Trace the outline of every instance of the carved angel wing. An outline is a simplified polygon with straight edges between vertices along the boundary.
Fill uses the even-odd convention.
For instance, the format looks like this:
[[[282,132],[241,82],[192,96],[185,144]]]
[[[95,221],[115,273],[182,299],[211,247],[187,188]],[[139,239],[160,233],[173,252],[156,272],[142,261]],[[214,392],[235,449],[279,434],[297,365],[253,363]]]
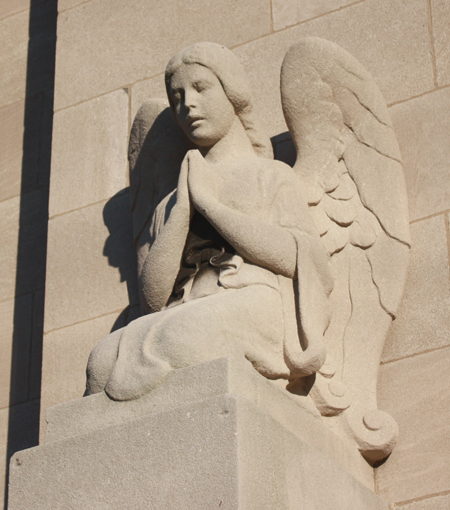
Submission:
[[[173,118],[167,99],[152,99],[143,104],[138,111],[134,120],[130,134],[129,149],[131,207],[132,211],[134,240],[137,252],[138,277],[139,281],[144,262],[150,245],[150,225],[156,206],[170,193],[174,190],[177,184],[181,163],[189,147],[189,142]]]
[[[409,252],[409,234],[406,190],[399,149],[384,98],[370,75],[357,60],[337,45],[326,40],[310,37],[291,47],[284,60],[281,75],[281,88],[283,111],[297,151],[297,158],[294,168],[305,190],[312,215],[330,257],[330,263],[335,279],[335,287],[331,295],[333,317],[325,336],[327,360],[319,373],[311,393],[323,415],[341,415],[342,432],[355,438],[362,453],[370,460],[375,461],[389,454],[396,442],[397,426],[391,417],[377,409],[376,394],[377,374],[385,338],[403,293]]]

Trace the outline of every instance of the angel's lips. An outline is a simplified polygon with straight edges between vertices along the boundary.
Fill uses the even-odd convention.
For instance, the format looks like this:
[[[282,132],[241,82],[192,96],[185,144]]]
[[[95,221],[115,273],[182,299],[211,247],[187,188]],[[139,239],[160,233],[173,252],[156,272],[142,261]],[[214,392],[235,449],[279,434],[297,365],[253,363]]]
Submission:
[[[188,119],[188,123],[189,127],[197,127],[204,119],[201,117],[193,117]]]

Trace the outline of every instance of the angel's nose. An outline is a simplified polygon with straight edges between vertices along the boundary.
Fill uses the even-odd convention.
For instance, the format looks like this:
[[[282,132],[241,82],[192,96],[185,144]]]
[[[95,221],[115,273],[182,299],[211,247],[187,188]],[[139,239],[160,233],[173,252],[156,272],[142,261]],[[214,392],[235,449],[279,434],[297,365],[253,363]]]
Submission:
[[[198,93],[194,90],[188,90],[186,91],[185,92],[185,106],[188,111],[198,106]]]

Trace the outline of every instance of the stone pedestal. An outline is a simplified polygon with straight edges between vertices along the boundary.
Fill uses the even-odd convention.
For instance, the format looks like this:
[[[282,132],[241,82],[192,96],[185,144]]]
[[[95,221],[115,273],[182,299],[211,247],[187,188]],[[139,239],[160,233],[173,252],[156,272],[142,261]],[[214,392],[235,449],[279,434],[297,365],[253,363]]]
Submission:
[[[329,430],[311,407],[276,387],[257,373],[244,361],[225,358],[198,366],[172,372],[156,391],[134,402],[112,402],[103,393],[57,406],[49,410],[46,444],[17,453],[11,461],[9,510],[115,510],[168,509],[210,510],[214,508],[248,510],[349,510],[387,510],[388,505],[371,491],[372,471],[359,454]]]

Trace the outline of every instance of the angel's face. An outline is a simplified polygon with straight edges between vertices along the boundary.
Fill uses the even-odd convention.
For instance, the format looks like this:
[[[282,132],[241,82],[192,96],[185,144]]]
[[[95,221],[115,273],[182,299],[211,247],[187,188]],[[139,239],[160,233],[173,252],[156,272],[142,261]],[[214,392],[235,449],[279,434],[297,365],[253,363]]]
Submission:
[[[179,67],[171,77],[169,91],[174,107],[176,117],[179,124],[189,139],[198,146],[205,147],[212,147],[228,133],[236,117],[234,109],[223,89],[222,85],[216,75],[206,67],[198,64],[184,64]]]

